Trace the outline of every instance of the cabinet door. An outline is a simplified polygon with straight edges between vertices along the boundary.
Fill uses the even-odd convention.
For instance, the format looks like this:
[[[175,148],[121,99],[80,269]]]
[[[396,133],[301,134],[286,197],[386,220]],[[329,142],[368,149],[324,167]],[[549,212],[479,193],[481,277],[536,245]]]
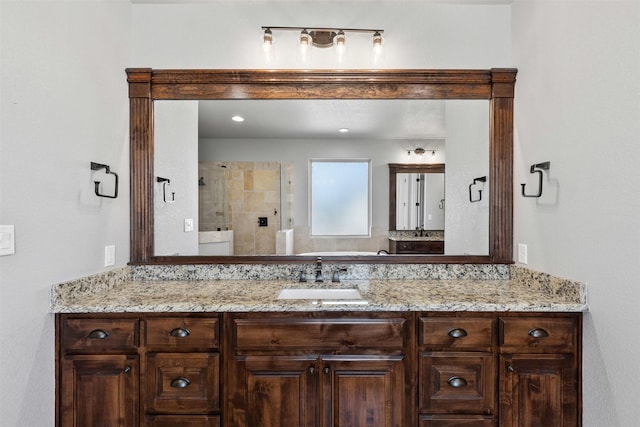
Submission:
[[[245,372],[246,420],[242,425],[249,427],[318,427],[318,388],[319,368],[317,364],[317,358],[306,356],[247,356],[242,363]]]
[[[109,355],[105,356],[91,355],[84,356],[67,356],[62,360],[61,371],[61,398],[62,402],[61,419],[60,427],[85,427],[89,426],[112,427],[138,427],[138,355]]]
[[[500,392],[500,427],[574,427],[578,425],[578,408],[577,371],[572,354],[561,355],[548,354],[518,355],[501,355]]]
[[[329,356],[323,357],[322,380],[322,427],[405,427],[404,413],[405,405],[409,401],[405,399],[404,376],[404,361],[402,356]]]

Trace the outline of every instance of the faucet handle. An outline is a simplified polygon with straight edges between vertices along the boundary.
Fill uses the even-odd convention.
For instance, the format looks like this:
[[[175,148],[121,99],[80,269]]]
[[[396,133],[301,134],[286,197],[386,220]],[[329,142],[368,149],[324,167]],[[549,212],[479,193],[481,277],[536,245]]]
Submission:
[[[299,281],[300,282],[307,282],[306,275],[305,271],[304,270],[300,270]]]
[[[348,270],[345,268],[342,268],[334,270],[332,278],[332,282],[336,283],[340,283],[340,273],[346,273]]]

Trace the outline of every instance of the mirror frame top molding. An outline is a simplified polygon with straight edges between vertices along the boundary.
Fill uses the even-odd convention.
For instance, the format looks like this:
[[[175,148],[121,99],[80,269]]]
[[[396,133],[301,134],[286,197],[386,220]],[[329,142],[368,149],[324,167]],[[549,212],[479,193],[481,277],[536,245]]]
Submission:
[[[513,103],[517,70],[510,68],[495,68],[487,70],[209,70],[202,69],[184,70],[171,70],[144,68],[126,68],[130,106],[130,264],[191,264],[308,263],[316,257],[298,256],[154,256],[154,219],[153,186],[154,172],[153,101],[158,100],[284,99],[487,99],[490,103],[490,131],[489,256],[400,255],[386,256],[343,256],[323,257],[330,261],[349,263],[413,264],[418,263],[513,263]]]

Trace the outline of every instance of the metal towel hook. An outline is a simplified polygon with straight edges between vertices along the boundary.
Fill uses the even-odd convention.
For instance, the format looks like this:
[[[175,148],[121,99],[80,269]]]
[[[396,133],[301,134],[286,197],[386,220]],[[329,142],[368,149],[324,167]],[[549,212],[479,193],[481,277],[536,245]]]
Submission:
[[[161,177],[157,177],[156,180],[158,183],[162,183],[163,185],[163,201],[166,203],[171,203],[175,201],[175,192],[171,192],[171,200],[167,201],[166,192],[166,185],[169,184],[170,186],[170,179]]]
[[[100,164],[95,162],[90,162],[90,166],[92,171],[97,171],[105,168],[105,173],[108,174],[114,175],[115,179],[115,190],[113,195],[100,194],[99,189],[100,181],[94,181],[95,186],[94,190],[96,195],[100,197],[110,198],[117,199],[118,191],[118,176],[115,172],[111,172],[109,166],[104,164]]]
[[[533,194],[525,194],[525,188],[526,184],[521,184],[521,193],[523,197],[533,197],[537,198],[541,197],[543,189],[543,174],[542,170],[550,170],[550,162],[548,161],[546,162],[531,165],[530,169],[530,173],[537,173],[539,182],[538,189],[537,193]]]
[[[473,200],[472,195],[472,186],[476,185],[479,181],[480,182],[486,183],[487,179],[486,175],[481,177],[475,178],[474,178],[473,182],[469,186],[469,201],[472,203],[476,202],[480,202],[482,199],[482,189],[478,190],[479,195],[478,199]]]

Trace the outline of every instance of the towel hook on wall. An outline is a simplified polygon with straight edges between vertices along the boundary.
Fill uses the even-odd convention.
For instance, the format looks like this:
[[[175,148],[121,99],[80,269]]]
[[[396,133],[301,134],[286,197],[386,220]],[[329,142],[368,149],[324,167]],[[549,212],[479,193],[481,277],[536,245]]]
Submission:
[[[526,184],[521,184],[521,193],[523,197],[533,197],[537,198],[541,197],[543,189],[543,174],[542,170],[550,170],[550,161],[540,163],[531,165],[530,169],[530,173],[537,173],[539,180],[538,189],[537,193],[533,194],[525,194],[525,188]]]
[[[486,175],[481,177],[475,178],[474,178],[473,182],[469,186],[469,200],[471,203],[478,202],[482,200],[482,189],[478,190],[479,195],[478,199],[473,200],[472,195],[472,186],[476,185],[478,183],[476,182],[481,182],[486,183],[487,179]]]
[[[158,183],[162,183],[163,191],[163,201],[166,203],[171,203],[175,201],[175,192],[171,192],[171,200],[168,201],[166,195],[166,184],[170,185],[170,179],[157,176],[156,180]]]
[[[108,174],[114,175],[115,179],[115,186],[114,195],[110,195],[102,194],[99,191],[100,181],[94,181],[95,186],[94,190],[96,195],[100,197],[111,198],[117,198],[118,192],[118,175],[114,172],[110,171],[110,167],[107,165],[94,162],[90,162],[90,166],[92,171],[97,171],[105,168],[105,173]]]

